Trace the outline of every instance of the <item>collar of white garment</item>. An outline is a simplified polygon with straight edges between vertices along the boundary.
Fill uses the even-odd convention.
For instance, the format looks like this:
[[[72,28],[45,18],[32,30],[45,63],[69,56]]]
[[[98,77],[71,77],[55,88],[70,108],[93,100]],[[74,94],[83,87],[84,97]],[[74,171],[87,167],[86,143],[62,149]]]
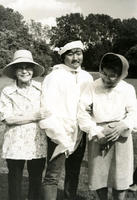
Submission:
[[[78,72],[76,73],[80,72],[81,68],[81,67],[80,65],[77,69],[73,69],[64,64],[60,64],[53,66],[53,70],[59,69],[63,69],[67,71],[74,72]]]
[[[120,93],[124,91],[125,89],[125,83],[128,84],[126,82],[122,80],[113,88],[106,88],[102,85],[104,85],[101,78],[97,79],[93,84],[96,84],[95,91],[95,93],[100,94],[98,93],[103,93],[113,91]]]

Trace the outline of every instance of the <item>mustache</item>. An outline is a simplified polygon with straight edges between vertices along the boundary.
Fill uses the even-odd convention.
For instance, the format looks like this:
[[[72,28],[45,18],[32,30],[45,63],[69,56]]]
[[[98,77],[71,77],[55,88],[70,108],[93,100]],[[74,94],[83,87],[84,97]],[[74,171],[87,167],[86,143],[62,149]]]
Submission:
[[[79,63],[79,61],[77,60],[74,60],[70,63],[74,64],[72,63]]]

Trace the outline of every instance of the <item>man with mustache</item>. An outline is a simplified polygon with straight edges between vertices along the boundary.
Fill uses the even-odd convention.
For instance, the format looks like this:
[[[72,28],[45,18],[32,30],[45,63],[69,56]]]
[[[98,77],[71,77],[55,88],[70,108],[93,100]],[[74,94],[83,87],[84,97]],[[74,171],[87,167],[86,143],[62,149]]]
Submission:
[[[92,76],[87,72],[81,69],[81,65],[83,61],[83,43],[79,40],[72,40],[64,44],[58,49],[58,53],[61,57],[62,63],[54,66],[53,70],[50,74],[46,76],[43,83],[42,92],[41,104],[43,108],[46,108],[52,112],[52,116],[40,122],[40,127],[45,130],[48,137],[48,160],[46,173],[43,184],[43,190],[42,198],[45,200],[57,200],[57,193],[58,183],[60,179],[61,173],[65,165],[65,177],[64,190],[65,200],[72,199],[76,199],[76,195],[80,170],[81,163],[83,158],[86,144],[86,135],[79,130],[77,119],[77,108],[81,93],[87,85],[88,83],[93,81]]]

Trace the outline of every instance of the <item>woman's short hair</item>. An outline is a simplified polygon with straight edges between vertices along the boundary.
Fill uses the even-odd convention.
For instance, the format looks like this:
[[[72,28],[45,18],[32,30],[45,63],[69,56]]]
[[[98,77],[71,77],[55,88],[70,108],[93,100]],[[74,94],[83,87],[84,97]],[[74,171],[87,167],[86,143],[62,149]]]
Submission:
[[[103,71],[103,68],[112,69],[119,77],[122,73],[122,68],[123,66],[121,60],[119,59],[120,58],[112,54],[109,55],[106,55],[103,59],[101,64],[101,68]]]

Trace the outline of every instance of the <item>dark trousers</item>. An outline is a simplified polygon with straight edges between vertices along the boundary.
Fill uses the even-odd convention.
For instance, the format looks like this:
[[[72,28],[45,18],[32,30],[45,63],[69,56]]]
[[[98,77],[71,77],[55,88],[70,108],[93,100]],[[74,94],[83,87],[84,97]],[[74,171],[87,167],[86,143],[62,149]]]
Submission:
[[[136,168],[133,174],[133,184],[137,184],[137,168]]]
[[[64,192],[65,200],[74,200],[76,199],[76,195],[78,184],[80,169],[81,163],[84,155],[86,143],[86,134],[84,133],[81,141],[79,145],[73,154],[72,154],[66,159],[64,153],[59,155],[53,159],[54,160],[49,161],[51,157],[56,146],[56,144],[49,139],[51,138],[48,138],[48,161],[46,173],[43,184],[42,197],[43,200],[56,200],[57,198],[57,193],[58,183],[60,179],[61,173],[65,166],[65,173]]]
[[[42,159],[38,159],[28,160],[27,163],[27,168],[29,176],[29,187],[28,196],[28,200],[38,200],[40,199],[42,180],[42,173],[44,169],[45,165],[45,158],[40,158]],[[9,171],[8,175],[9,193],[9,200],[20,200],[22,199],[21,194],[22,177],[25,161],[26,160],[17,160],[7,159],[7,164]]]

